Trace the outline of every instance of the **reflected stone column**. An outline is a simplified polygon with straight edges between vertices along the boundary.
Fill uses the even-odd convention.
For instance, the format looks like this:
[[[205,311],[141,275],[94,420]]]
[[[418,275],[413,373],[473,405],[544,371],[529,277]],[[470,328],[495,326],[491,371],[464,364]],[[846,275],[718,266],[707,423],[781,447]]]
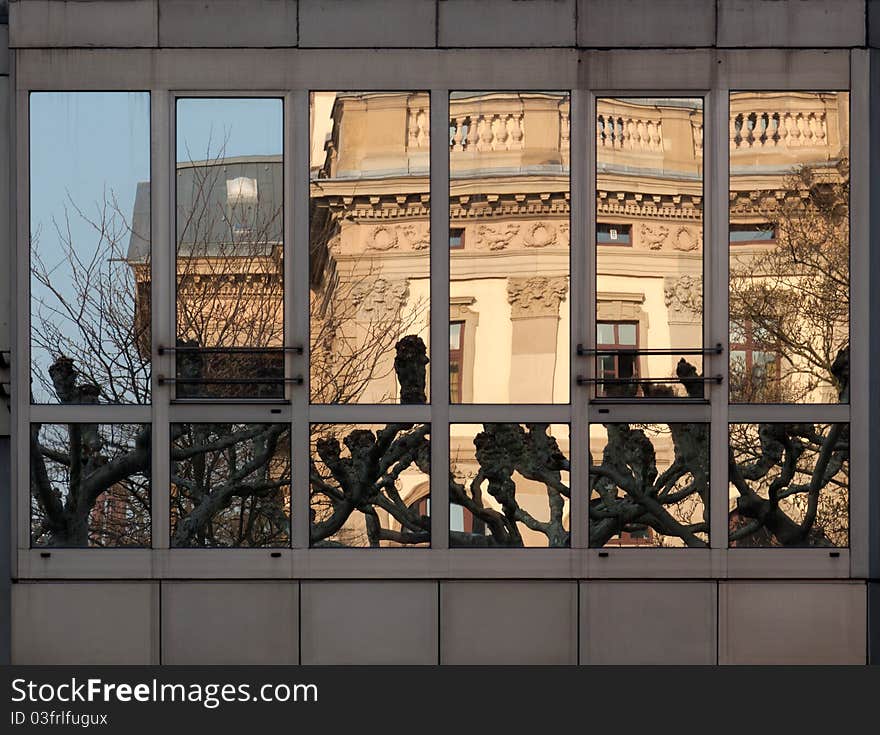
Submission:
[[[551,278],[540,276],[528,278],[509,278],[508,283],[508,300],[511,306],[512,336],[512,354],[510,376],[509,399],[511,403],[552,403],[556,357],[560,303],[567,297],[568,279],[563,276]]]

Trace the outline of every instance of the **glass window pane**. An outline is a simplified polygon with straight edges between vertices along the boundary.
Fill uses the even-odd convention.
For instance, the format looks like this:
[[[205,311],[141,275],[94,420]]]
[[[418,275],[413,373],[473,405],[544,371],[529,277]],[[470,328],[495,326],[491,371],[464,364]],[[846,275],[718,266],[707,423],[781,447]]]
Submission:
[[[747,223],[743,224],[730,224],[730,244],[766,242],[775,240],[775,229],[772,224],[762,223]]]
[[[149,424],[105,424],[71,423],[67,424],[32,424],[30,441],[31,525],[31,546],[76,547],[150,547],[151,537],[151,433]]]
[[[598,244],[609,245],[631,245],[631,226],[626,224],[611,224],[598,222],[596,226],[596,240]]]
[[[429,96],[426,92],[313,92],[310,97],[311,144],[310,229],[310,394],[312,403],[416,403],[396,378],[395,359],[408,360],[414,370],[427,358],[430,295]],[[401,359],[399,342],[407,347]]]
[[[616,372],[616,360],[614,356],[607,355],[603,356],[599,356],[597,363],[598,367],[598,375],[601,377],[608,377],[610,378],[617,377]]]
[[[636,324],[623,323],[618,325],[618,336],[620,345],[633,346],[637,345],[636,330]]]
[[[189,423],[171,425],[171,546],[176,547],[284,547],[290,544],[290,428],[288,424],[244,424]]]
[[[452,424],[450,430],[450,547],[566,547],[570,545],[569,506],[570,491],[569,468],[569,427],[564,425],[501,423],[487,424]],[[461,517],[460,528],[451,522]]]
[[[193,98],[177,100],[177,175],[176,179],[177,223],[177,398],[282,398],[284,368],[283,265],[283,102],[279,99],[238,98]]]
[[[461,333],[462,323],[450,323],[450,350],[461,350]]]
[[[615,345],[617,341],[615,337],[615,325],[610,323],[599,323],[597,326],[597,343],[600,345]]]
[[[349,424],[312,424],[311,429],[310,500],[311,514],[310,541],[311,547],[406,547],[430,545],[429,488],[430,458],[430,427],[426,424],[389,424],[381,425]]]
[[[731,547],[848,547],[849,541],[849,424],[803,424],[765,423],[765,424],[730,424],[729,504],[729,542]]]
[[[616,546],[663,547],[707,547],[709,540],[709,424],[695,423],[643,424],[610,423],[590,426],[590,467],[591,495],[589,511],[589,543],[591,547]]]
[[[452,92],[450,96],[450,226],[463,228],[466,248],[450,251],[450,308],[467,301],[466,312],[480,316],[473,338],[473,354],[464,363],[462,403],[567,403],[569,399],[569,366],[570,100],[568,92],[495,92]]]
[[[150,96],[148,92],[35,92],[30,94],[31,386],[33,403],[149,404],[150,400],[151,347],[150,314]]]
[[[596,216],[599,223],[615,217],[631,229],[631,247],[617,249],[603,246],[601,238],[595,250],[597,279],[597,320],[624,320],[638,325],[639,348],[663,350],[695,349],[695,354],[684,356],[650,355],[639,359],[639,378],[664,379],[669,383],[617,385],[617,395],[632,397],[701,397],[702,387],[690,385],[690,393],[679,377],[691,373],[690,366],[702,373],[703,319],[703,100],[699,98],[601,98],[597,100],[596,137]],[[608,395],[608,386],[598,385],[597,395]],[[621,338],[620,344],[636,344]]]
[[[730,382],[730,401],[745,403],[848,403],[850,278],[849,267],[849,94],[844,92],[737,92],[730,95],[730,195],[729,216],[731,228],[729,307],[731,320],[751,325],[757,349],[771,347],[778,356],[773,371],[767,370],[753,381]],[[769,237],[748,245],[738,240],[736,229],[755,227]]]

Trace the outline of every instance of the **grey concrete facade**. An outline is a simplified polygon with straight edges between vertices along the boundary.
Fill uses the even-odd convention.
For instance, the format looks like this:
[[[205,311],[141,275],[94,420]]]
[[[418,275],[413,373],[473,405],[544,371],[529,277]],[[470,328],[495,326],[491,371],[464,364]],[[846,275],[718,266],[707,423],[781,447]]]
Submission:
[[[253,579],[217,563],[216,576],[193,579],[184,567],[136,578],[105,571],[99,582],[80,572],[21,576],[8,535],[12,488],[9,400],[0,392],[0,663],[301,664],[421,663],[736,664],[751,663],[880,664],[880,468],[868,465],[867,564],[864,573],[837,580],[750,576],[679,579],[674,569],[659,578],[584,579],[574,563],[561,580],[538,565],[502,575],[469,572],[461,556],[419,578],[406,566],[393,578],[346,569],[331,561],[289,580],[269,568]],[[871,361],[880,353],[880,42],[880,0],[208,0],[10,0],[8,25],[0,25],[0,242],[0,351],[9,356],[12,303],[17,297],[11,262],[19,230],[14,217],[22,192],[16,190],[16,146],[14,98],[21,61],[50,69],[52,54],[70,51],[94,66],[95,79],[80,79],[83,87],[102,88],[108,59],[132,59],[130,69],[115,69],[121,79],[145,77],[176,52],[195,60],[212,49],[236,49],[247,64],[262,64],[283,87],[287,51],[336,63],[363,62],[368,50],[405,61],[428,53],[437,79],[446,74],[453,86],[457,68],[484,62],[490,75],[508,59],[534,58],[544,64],[543,49],[571,54],[560,86],[571,84],[579,64],[607,70],[607,88],[613,89],[617,62],[608,50],[666,49],[669,67],[693,67],[695,79],[713,62],[738,65],[740,49],[766,60],[779,80],[794,50],[831,54],[829,64],[865,64],[871,135],[860,143],[868,169],[869,314],[858,316],[861,333],[869,335]],[[869,456],[880,457],[880,380],[872,378],[867,398]],[[314,81],[315,88],[334,88],[332,68]],[[643,70],[662,89],[664,67]],[[11,381],[7,361],[0,361],[0,382]],[[626,650],[609,630],[627,630]],[[824,88],[818,63],[816,88]],[[353,625],[349,611],[363,612]],[[63,622],[51,613],[64,607]]]
[[[792,48],[865,47],[867,34],[877,35],[876,0],[251,0],[215,0],[201,4],[187,0],[12,0],[9,13],[13,48],[148,48],[197,47],[408,48],[528,47],[637,48],[645,47]]]

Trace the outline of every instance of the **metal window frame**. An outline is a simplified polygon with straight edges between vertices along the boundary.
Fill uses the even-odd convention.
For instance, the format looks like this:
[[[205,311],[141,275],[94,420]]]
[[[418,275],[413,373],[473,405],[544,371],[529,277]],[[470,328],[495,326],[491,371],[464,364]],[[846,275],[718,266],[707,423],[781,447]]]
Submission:
[[[13,519],[12,551],[17,579],[555,578],[559,579],[656,578],[865,578],[868,572],[868,401],[856,401],[850,406],[728,406],[726,383],[708,388],[709,403],[662,405],[664,421],[711,421],[711,469],[713,481],[710,549],[589,549],[587,521],[587,440],[590,421],[644,420],[650,405],[603,405],[587,401],[588,389],[575,383],[577,371],[591,375],[590,365],[574,356],[574,344],[595,347],[595,263],[588,243],[595,243],[595,99],[606,96],[688,95],[704,97],[705,282],[704,344],[727,343],[727,114],[729,90],[849,90],[851,95],[851,278],[852,394],[867,395],[868,383],[868,53],[862,50],[657,50],[579,51],[572,49],[414,50],[186,49],[26,49],[14,51],[15,179],[20,198],[14,210],[13,274],[20,290],[13,301]],[[309,91],[319,89],[430,90],[431,287],[431,406],[310,406],[306,386],[288,389],[289,404],[236,404],[237,420],[292,422],[292,544],[290,549],[168,549],[168,428],[171,422],[228,418],[229,404],[170,404],[170,386],[157,386],[156,376],[173,368],[173,356],[156,354],[156,346],[173,331],[174,100],[178,96],[271,96],[284,98],[285,204],[285,318],[289,342],[304,344],[303,355],[287,355],[285,377],[308,373],[308,282],[308,247]],[[448,391],[449,252],[448,241],[448,92],[459,89],[571,89],[571,402],[566,405],[452,405],[435,399]],[[151,406],[30,406],[29,324],[28,95],[30,91],[126,91],[151,90],[151,203],[153,298],[153,401]],[[834,557],[819,549],[727,549],[727,422],[798,418],[820,421],[851,421],[851,546]],[[104,422],[146,420],[153,423],[153,548],[105,550],[30,550],[27,428],[31,420],[87,420]],[[428,549],[308,549],[308,424],[336,420],[373,422],[406,420],[432,423],[432,547]],[[448,488],[444,479],[449,459],[448,423],[531,420],[570,424],[572,460],[571,549],[448,549]],[[727,354],[706,358],[713,372],[727,376]]]

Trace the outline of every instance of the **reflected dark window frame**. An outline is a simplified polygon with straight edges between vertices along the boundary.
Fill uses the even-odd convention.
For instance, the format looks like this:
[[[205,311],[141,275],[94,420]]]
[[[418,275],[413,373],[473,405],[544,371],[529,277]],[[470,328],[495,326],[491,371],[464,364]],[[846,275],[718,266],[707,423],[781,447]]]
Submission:
[[[764,400],[774,402],[780,400],[782,386],[779,373],[779,368],[782,358],[782,353],[778,344],[762,340],[756,337],[752,319],[748,319],[738,324],[737,336],[742,338],[734,341],[733,330],[731,326],[729,350],[731,380],[730,393],[734,393],[733,377],[739,377],[751,384],[756,377],[759,385],[769,389]],[[743,376],[734,376],[733,363],[741,353],[743,364]],[[731,403],[743,402],[743,397],[736,398],[731,395],[729,399]],[[766,368],[771,368],[769,377],[765,372]],[[763,356],[771,356],[772,359],[762,360]]]
[[[632,224],[627,223],[623,224],[602,222],[597,222],[596,227],[596,243],[601,246],[624,247],[632,247]]]
[[[741,224],[731,223],[729,227],[729,241],[731,246],[766,245],[775,245],[777,241],[777,236],[776,227],[769,223]],[[748,235],[753,235],[753,237],[748,237]]]
[[[639,322],[627,320],[615,321],[597,320],[597,350],[638,350],[640,346]],[[596,356],[596,373],[597,379],[605,378],[612,379],[632,379],[632,383],[637,383],[640,375],[640,360],[638,355],[617,354]],[[635,330],[635,340],[631,343],[623,343],[619,337],[620,325],[632,325]],[[613,327],[614,340],[611,342],[599,341],[599,325],[607,325]],[[607,387],[602,383],[597,382],[595,390],[597,398],[608,398],[608,387],[614,388],[624,384],[618,383],[612,383]],[[613,368],[608,372],[602,367],[603,361],[610,358],[613,362]],[[629,366],[629,375],[620,374],[628,371],[621,369],[624,364]]]
[[[450,338],[449,361],[449,369],[450,385],[449,402],[452,404],[461,403],[463,392],[464,352],[465,354],[464,338],[466,331],[466,321],[455,320],[450,323],[450,332],[457,326],[457,347],[453,348],[451,339]]]

